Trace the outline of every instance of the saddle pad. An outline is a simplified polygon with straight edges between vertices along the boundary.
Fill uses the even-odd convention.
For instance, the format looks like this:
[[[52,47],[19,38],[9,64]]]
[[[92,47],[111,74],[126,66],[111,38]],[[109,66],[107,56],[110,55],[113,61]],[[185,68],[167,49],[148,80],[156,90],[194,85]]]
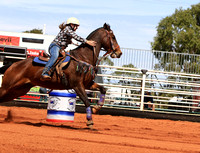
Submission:
[[[47,62],[45,61],[40,60],[39,57],[35,57],[33,60],[33,62],[44,65],[46,65]]]
[[[33,60],[33,62],[44,65],[46,65],[47,62],[45,61],[40,60],[39,57],[35,57]],[[63,64],[65,62],[69,62],[70,58],[69,56],[66,56],[65,61],[64,59]],[[69,54],[68,52],[67,54]]]

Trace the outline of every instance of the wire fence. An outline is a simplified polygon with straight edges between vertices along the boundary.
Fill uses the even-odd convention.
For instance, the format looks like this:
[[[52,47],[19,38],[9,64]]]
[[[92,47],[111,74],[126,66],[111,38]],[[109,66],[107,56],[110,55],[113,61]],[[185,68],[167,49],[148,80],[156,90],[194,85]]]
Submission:
[[[117,59],[113,59],[109,57],[109,59],[113,64],[113,65],[121,67],[126,66],[132,67],[140,69],[155,70],[165,71],[172,72],[180,72],[194,74],[200,74],[200,55],[194,54],[179,53],[173,52],[169,52],[150,50],[131,49],[129,48],[121,48],[123,54],[122,54],[121,58]],[[101,65],[106,65],[109,63],[104,64],[104,61],[102,61]],[[101,52],[101,57],[103,54],[103,52]]]

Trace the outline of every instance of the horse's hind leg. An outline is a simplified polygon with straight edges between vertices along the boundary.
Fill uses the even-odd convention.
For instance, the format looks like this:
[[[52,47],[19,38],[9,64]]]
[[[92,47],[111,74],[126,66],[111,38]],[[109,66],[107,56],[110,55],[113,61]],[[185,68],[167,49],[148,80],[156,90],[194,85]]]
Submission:
[[[0,103],[3,102],[11,101],[12,100],[25,94],[29,91],[32,86],[31,84],[27,83],[28,84],[24,84],[20,86],[16,86],[12,88],[5,88],[3,85],[0,89]]]

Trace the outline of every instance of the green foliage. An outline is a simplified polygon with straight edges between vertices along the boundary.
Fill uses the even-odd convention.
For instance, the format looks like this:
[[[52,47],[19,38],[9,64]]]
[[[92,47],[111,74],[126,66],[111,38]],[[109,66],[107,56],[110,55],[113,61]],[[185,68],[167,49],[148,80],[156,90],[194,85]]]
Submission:
[[[114,72],[113,75],[121,76],[126,77],[137,78],[141,77],[141,75],[137,73],[136,74],[134,70],[125,70],[122,68],[118,69],[116,69],[118,70]],[[130,84],[134,85],[136,84],[131,81],[127,80],[119,80],[119,82],[118,83],[122,85],[126,85]],[[128,68],[135,68],[134,65],[130,64],[126,65],[121,66],[123,67]]]
[[[35,29],[37,28],[33,29],[29,31],[28,30],[23,32],[24,33],[32,33],[39,34],[43,34],[43,30],[41,29]]]
[[[199,74],[200,61],[198,56],[194,58],[193,54],[200,54],[200,2],[199,4],[193,5],[189,8],[185,10],[181,8],[175,10],[173,14],[162,19],[159,23],[157,27],[157,33],[154,40],[151,44],[152,50],[158,50],[162,52],[158,54],[154,52],[154,56],[158,59],[158,63],[153,67],[158,70],[168,71],[170,70],[176,72],[194,73]],[[175,85],[164,85],[163,88],[168,89],[189,90],[189,87],[185,86],[185,87],[174,84]],[[167,80],[176,80],[176,82],[186,82],[190,80],[189,78],[186,80],[180,77],[172,77],[168,76]],[[163,51],[173,52],[172,54],[170,53],[165,54]],[[179,54],[181,53],[185,53],[184,57]],[[169,94],[168,94],[169,97],[174,96]],[[188,96],[184,98],[189,98]]]
[[[183,8],[177,9],[176,9],[174,14],[163,19],[162,19],[157,27],[157,34],[154,38],[154,42],[151,42],[152,49],[154,50],[169,51],[173,51],[181,53],[185,53],[200,54],[200,33],[199,35],[200,27],[200,3],[196,5],[194,5],[190,8],[186,10],[181,9]]]
[[[101,62],[102,65],[106,65],[113,66],[114,64],[109,57],[105,57],[107,58],[104,58]],[[102,58],[101,56],[100,58]]]
[[[132,77],[136,77],[137,74],[132,72],[135,72],[133,70],[125,71],[126,72],[122,71],[125,69],[121,68],[119,69],[117,70],[119,71],[114,72],[114,74],[123,76]],[[130,68],[135,68],[133,64],[127,64],[129,65],[124,65],[121,67]]]
[[[180,59],[179,55],[177,54],[154,54],[157,59],[158,59],[159,63],[155,67],[156,69],[163,70],[168,70],[169,66],[171,71],[191,73],[200,73],[198,72],[193,72],[198,70],[194,68],[196,67],[197,69],[200,65],[199,61],[196,59],[194,59],[192,54],[200,54],[200,3],[196,5],[194,5],[190,8],[183,10],[182,8],[178,9],[175,10],[175,13],[170,16],[168,16],[160,21],[159,25],[157,27],[157,34],[154,38],[154,40],[151,44],[153,50],[157,50],[164,51],[180,53],[189,53],[184,56],[184,59]],[[195,71],[190,71],[193,70]]]
[[[131,78],[140,78],[142,77],[142,73],[138,73],[134,70],[125,70],[122,68],[117,69],[114,73],[111,74],[114,76],[121,76],[126,77],[128,78],[120,79],[117,83],[123,86],[130,86],[139,87],[141,86],[141,82],[139,81],[137,82],[132,80]],[[129,65],[124,65],[121,67],[128,68],[134,68],[136,67],[132,64],[127,64]],[[138,95],[138,91],[132,90],[131,89],[131,94],[135,94],[137,93]],[[132,95],[131,97],[133,97]]]

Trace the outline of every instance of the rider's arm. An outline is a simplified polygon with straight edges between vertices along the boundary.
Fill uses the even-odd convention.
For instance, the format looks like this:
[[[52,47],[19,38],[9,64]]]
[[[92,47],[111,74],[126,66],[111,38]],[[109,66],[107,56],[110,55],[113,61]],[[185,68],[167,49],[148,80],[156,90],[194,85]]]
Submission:
[[[87,40],[77,35],[73,30],[69,28],[65,28],[65,30],[66,34],[78,41],[80,42],[89,44],[91,46],[96,46],[96,42],[92,40]]]
[[[67,28],[66,33],[74,39],[80,42],[85,43],[86,43],[87,40],[77,35],[73,30],[69,29],[68,30]]]

